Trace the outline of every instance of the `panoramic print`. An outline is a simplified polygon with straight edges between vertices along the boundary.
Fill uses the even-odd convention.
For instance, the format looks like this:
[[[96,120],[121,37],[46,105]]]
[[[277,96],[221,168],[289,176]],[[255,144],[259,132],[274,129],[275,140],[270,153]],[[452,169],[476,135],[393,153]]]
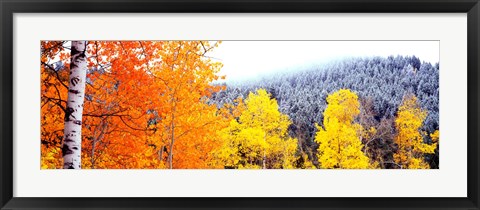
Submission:
[[[237,41],[195,40],[123,41],[90,40],[86,41],[40,41],[41,110],[40,169],[306,169],[439,169],[439,41]]]

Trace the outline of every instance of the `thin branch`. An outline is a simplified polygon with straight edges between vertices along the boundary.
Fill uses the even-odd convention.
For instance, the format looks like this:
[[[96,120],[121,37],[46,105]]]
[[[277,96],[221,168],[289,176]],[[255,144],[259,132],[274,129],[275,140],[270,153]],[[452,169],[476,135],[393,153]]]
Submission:
[[[51,101],[61,108],[65,113],[66,111],[66,110],[61,103],[62,102],[67,103],[67,102],[61,99],[46,97],[47,96],[42,96],[42,98],[46,98],[47,100],[48,101],[44,103],[41,107],[42,109],[44,105],[45,105],[50,101]]]
[[[64,86],[67,90],[68,88],[68,86],[62,82],[58,73],[52,66],[44,62],[42,62],[40,63],[47,67],[55,73],[56,77],[62,86]]]
[[[64,41],[60,41],[62,42],[59,42],[55,45],[49,48],[45,48],[41,50],[43,50],[42,53],[44,53],[46,51],[51,51],[51,50],[60,46],[64,48],[66,48],[62,45],[66,42]]]
[[[98,47],[99,49],[98,44],[98,42],[96,41],[94,42],[95,46],[95,59],[97,63],[98,67],[99,65],[104,71],[105,69],[105,67],[101,64],[100,63],[98,59]]]
[[[128,127],[134,130],[145,131],[149,129],[143,129],[135,128],[129,125],[124,121],[123,116],[119,116],[119,117],[124,124]]]
[[[127,111],[127,109],[123,109],[125,110],[120,110],[113,112],[110,113],[96,114],[85,113],[84,116],[95,117],[104,117],[117,116],[121,117],[119,116],[130,116],[128,115],[123,115],[117,114],[125,111]]]

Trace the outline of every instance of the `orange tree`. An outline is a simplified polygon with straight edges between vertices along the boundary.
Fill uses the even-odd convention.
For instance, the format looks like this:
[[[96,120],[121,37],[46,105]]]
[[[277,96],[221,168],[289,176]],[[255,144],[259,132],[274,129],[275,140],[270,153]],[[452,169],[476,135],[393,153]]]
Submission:
[[[151,71],[155,81],[154,103],[160,104],[155,111],[157,118],[152,126],[155,130],[150,142],[160,149],[160,159],[166,168],[206,168],[213,167],[214,158],[213,151],[222,145],[217,136],[217,131],[227,126],[227,119],[215,105],[206,103],[211,94],[224,88],[223,86],[211,85],[215,80],[219,79],[218,73],[221,67],[221,63],[215,62],[203,55],[215,47],[219,43],[187,41],[173,41],[163,44],[163,50],[157,52],[156,56],[162,58],[162,62],[157,62]]]
[[[215,146],[215,130],[222,126],[222,121],[225,117],[214,107],[206,103],[209,94],[222,88],[209,84],[218,78],[217,74],[220,64],[213,62],[203,55],[215,47],[217,43],[194,41],[189,42],[131,41],[90,41],[87,50],[89,70],[87,76],[82,131],[82,168],[165,168],[165,158],[172,164],[174,156],[179,168],[213,167],[209,162],[210,153]],[[62,168],[60,145],[63,132],[63,118],[65,110],[69,71],[69,61],[68,42],[61,41],[55,42],[42,42],[41,72],[42,78],[42,101],[41,108],[42,168]]]

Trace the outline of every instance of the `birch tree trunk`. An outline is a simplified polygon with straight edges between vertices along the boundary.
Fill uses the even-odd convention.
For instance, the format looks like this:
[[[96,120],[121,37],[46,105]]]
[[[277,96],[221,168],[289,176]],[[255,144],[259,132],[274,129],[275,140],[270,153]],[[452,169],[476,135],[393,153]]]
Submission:
[[[67,105],[64,120],[64,136],[62,144],[62,150],[64,169],[81,169],[81,146],[82,140],[81,136],[82,126],[82,119],[85,89],[87,68],[86,51],[86,41],[72,41],[71,48],[71,58]]]

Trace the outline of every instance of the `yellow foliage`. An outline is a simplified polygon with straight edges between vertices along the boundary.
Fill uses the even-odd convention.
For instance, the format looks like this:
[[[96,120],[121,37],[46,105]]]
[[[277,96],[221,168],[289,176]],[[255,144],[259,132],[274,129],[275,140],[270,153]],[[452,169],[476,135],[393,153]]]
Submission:
[[[363,145],[359,138],[358,131],[361,126],[352,122],[356,116],[360,113],[359,107],[358,96],[354,93],[347,89],[342,89],[326,97],[328,105],[324,114],[324,128],[317,125],[318,131],[314,140],[319,144],[318,153],[318,159],[322,168],[362,169],[371,167],[368,158],[362,151]]]
[[[62,168],[62,163],[61,158],[62,156],[61,151],[59,147],[53,148],[48,148],[48,149],[43,145],[42,144],[41,150],[43,155],[41,157],[41,169],[58,169]]]
[[[436,130],[434,133],[430,134],[430,136],[432,140],[433,143],[438,143],[439,139],[439,130]]]
[[[313,164],[311,160],[309,160],[308,155],[304,154],[301,155],[303,160],[304,161],[302,165],[299,166],[300,168],[305,169],[316,169],[317,167]]]
[[[417,98],[413,95],[407,95],[399,109],[395,123],[397,131],[397,135],[395,138],[395,142],[398,146],[398,150],[394,157],[395,162],[396,162],[404,168],[415,169],[428,169],[429,165],[423,161],[423,154],[433,154],[438,142],[439,132],[437,131],[431,134],[433,144],[425,144],[422,135],[419,129],[427,115],[426,111],[422,110],[417,102]]]
[[[290,123],[288,116],[279,112],[277,101],[274,99],[270,99],[270,95],[264,89],[260,89],[255,93],[250,93],[244,104],[242,102],[238,120],[232,120],[229,126],[219,132],[221,137],[224,141],[224,145],[222,146],[222,150],[217,153],[218,158],[222,159],[226,168],[244,168],[248,169],[263,168],[294,168],[294,163],[297,158],[295,155],[297,148],[297,140],[288,137],[287,130]]]
[[[354,93],[347,89],[340,89],[340,90],[332,94],[327,97],[328,108],[326,109],[324,115],[327,122],[330,118],[334,118],[341,122],[347,123],[351,123],[354,119],[360,112],[360,104],[358,100],[358,96]]]
[[[407,166],[408,169],[428,169],[431,167],[420,158],[412,158],[410,159],[409,160],[409,164]]]

